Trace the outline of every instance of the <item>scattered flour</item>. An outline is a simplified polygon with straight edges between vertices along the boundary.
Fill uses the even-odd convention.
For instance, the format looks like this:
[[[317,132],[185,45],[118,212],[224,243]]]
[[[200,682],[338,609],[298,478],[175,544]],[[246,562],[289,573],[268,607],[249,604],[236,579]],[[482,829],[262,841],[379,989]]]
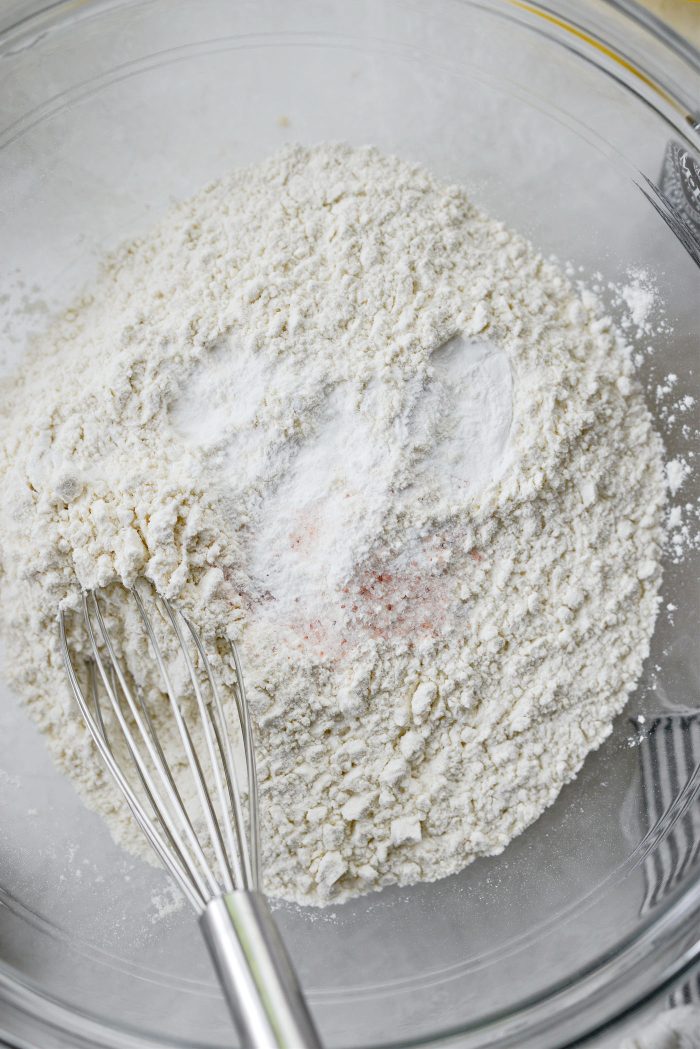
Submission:
[[[666,464],[666,473],[668,489],[671,495],[675,496],[679,491],[690,471],[688,464],[679,459],[671,459]]]
[[[628,312],[629,324],[635,328],[637,337],[650,334],[652,326],[652,314],[657,298],[655,286],[649,274],[642,270],[632,270],[629,275],[629,282],[621,288],[620,294]]]
[[[669,372],[660,378],[655,387],[655,416],[669,445],[674,448],[675,455],[666,462],[666,474],[669,499],[666,522],[666,551],[672,564],[679,564],[692,552],[700,549],[700,503],[691,495],[687,494],[687,482],[693,473],[698,433],[696,420],[697,398],[679,390],[679,376],[674,372]],[[653,347],[649,347],[649,352],[653,353]]]
[[[174,884],[168,884],[162,891],[153,893],[150,903],[149,916],[150,924],[155,925],[180,912],[185,904],[185,898]]]
[[[259,756],[266,888],[275,895],[316,904],[386,885],[436,879],[501,850],[545,809],[605,737],[640,675],[657,613],[665,491],[662,452],[622,340],[595,303],[520,237],[475,209],[460,188],[440,184],[421,168],[365,147],[290,148],[257,167],[232,173],[171,212],[157,229],[110,258],[99,281],[40,337],[22,371],[7,385],[0,428],[2,619],[11,675],[58,761],[128,849],[146,848],[95,756],[70,702],[56,642],[55,609],[76,605],[78,589],[146,575],[190,612],[211,644],[223,631],[240,640],[253,707]],[[167,741],[170,722],[146,651],[126,623],[116,642]]]

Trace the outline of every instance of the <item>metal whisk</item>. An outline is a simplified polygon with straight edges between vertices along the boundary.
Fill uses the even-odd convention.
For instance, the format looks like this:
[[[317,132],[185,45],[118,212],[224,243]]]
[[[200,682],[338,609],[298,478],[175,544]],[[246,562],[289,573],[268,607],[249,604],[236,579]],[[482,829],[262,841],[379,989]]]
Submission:
[[[235,679],[234,695],[244,758],[237,757],[227,726],[219,688],[203,643],[190,620],[159,595],[152,597],[162,615],[161,629],[167,630],[184,664],[190,709],[194,709],[204,742],[197,751],[191,730],[192,719],[174,686],[172,668],[139,588],[124,592],[124,602],[133,601],[138,614],[135,621],[144,629],[181,746],[175,762],[167,760],[151,711],[120,658],[106,621],[103,598],[96,591],[82,594],[82,614],[89,653],[78,672],[72,657],[67,614],[58,613],[61,650],[72,691],[97,748],[149,842],[199,916],[200,925],[243,1045],[254,1049],[317,1049],[321,1044],[292,967],[261,891],[257,785],[252,730],[239,655],[235,645],[230,646]],[[183,774],[193,783],[196,807],[183,803]],[[241,788],[241,765],[245,770],[245,793]]]

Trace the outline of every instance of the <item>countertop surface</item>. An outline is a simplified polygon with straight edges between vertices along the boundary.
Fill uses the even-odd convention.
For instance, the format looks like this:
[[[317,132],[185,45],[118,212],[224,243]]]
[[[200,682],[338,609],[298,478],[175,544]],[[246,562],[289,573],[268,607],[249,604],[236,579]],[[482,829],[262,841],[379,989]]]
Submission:
[[[637,0],[643,5],[669,24],[678,32],[700,48],[700,0]]]

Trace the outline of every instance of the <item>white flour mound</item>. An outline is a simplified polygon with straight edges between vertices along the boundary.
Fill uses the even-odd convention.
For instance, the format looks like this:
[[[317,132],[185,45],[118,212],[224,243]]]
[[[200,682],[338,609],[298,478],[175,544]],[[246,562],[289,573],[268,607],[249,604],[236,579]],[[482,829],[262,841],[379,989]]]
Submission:
[[[503,847],[542,813],[605,737],[640,675],[657,612],[664,491],[662,452],[622,341],[595,305],[524,240],[475,209],[460,188],[440,184],[420,168],[367,147],[290,148],[257,167],[234,172],[171,212],[151,234],[116,253],[91,291],[48,329],[7,391],[0,429],[2,623],[13,678],[58,761],[127,848],[146,848],[95,756],[69,697],[56,641],[56,608],[75,604],[77,589],[145,575],[188,610],[207,637],[226,631],[241,643],[254,713],[259,756],[266,889],[273,895],[317,904],[388,884],[437,879]],[[133,676],[145,687],[166,740],[173,731],[143,646],[117,638]]]

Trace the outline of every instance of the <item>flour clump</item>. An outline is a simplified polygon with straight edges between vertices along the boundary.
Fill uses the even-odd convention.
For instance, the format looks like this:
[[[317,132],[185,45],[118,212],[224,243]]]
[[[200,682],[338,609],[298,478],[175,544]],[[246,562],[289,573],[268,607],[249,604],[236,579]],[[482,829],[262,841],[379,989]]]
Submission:
[[[226,176],[168,214],[156,229],[111,256],[95,284],[41,336],[7,390],[0,427],[2,622],[13,680],[58,761],[128,849],[146,848],[94,753],[68,695],[56,639],[56,609],[75,607],[79,589],[145,576],[188,611],[208,640],[227,633],[241,646],[254,716],[260,776],[265,882],[269,894],[317,904],[387,885],[442,878],[479,856],[496,854],[543,812],[607,734],[641,673],[657,611],[665,486],[662,452],[623,341],[595,303],[522,238],[475,208],[461,188],[440,183],[420,167],[370,148],[324,145],[286,150],[261,164]],[[162,737],[171,732],[148,653],[123,636],[120,649],[132,675],[147,691]]]

